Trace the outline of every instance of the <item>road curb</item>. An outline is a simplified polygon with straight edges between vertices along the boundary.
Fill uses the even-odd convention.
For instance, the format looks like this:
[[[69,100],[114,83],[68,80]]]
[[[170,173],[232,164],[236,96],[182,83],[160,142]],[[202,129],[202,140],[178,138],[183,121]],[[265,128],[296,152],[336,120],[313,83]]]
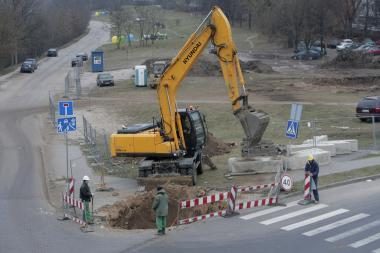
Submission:
[[[377,174],[373,175],[364,177],[356,178],[348,180],[327,185],[322,186],[317,189],[319,190],[323,190],[332,188],[346,185],[364,181],[372,179],[372,180],[380,178],[380,174]],[[282,198],[289,198],[304,194],[303,193],[303,191],[297,191],[284,195],[282,195]]]

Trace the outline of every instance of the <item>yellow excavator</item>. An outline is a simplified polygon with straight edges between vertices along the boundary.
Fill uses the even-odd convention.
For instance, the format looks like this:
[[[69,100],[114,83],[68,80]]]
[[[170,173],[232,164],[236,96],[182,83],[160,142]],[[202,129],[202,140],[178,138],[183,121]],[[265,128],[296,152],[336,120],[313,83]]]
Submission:
[[[215,5],[193,34],[189,38],[179,52],[166,67],[160,79],[157,89],[158,100],[160,108],[161,119],[148,124],[137,124],[120,130],[110,136],[110,148],[112,157],[122,156],[137,157],[143,157],[139,164],[139,177],[146,177],[159,174],[191,175],[194,186],[197,180],[197,174],[202,174],[202,150],[206,143],[207,127],[201,112],[193,108],[177,109],[176,95],[181,82],[207,46],[210,41],[216,49],[216,55],[219,60],[225,82],[232,105],[233,114],[239,119],[245,134],[242,144],[242,156],[251,154],[255,147],[260,141],[269,122],[269,116],[264,112],[253,109],[248,103],[248,95],[245,88],[245,83],[238,57],[236,48],[232,38],[231,28],[228,20],[220,8]]]

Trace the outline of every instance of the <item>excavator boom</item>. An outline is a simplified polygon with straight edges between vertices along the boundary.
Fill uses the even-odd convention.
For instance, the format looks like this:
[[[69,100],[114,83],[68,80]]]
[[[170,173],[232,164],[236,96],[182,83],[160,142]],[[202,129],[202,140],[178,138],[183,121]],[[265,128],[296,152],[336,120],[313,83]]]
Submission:
[[[243,128],[245,135],[242,153],[247,155],[260,141],[269,122],[269,116],[264,112],[257,111],[248,104],[248,95],[245,88],[245,83],[239,61],[235,44],[232,38],[231,28],[227,18],[219,7],[213,7],[213,8],[195,32],[189,38],[176,57],[174,57],[162,76],[159,84],[157,90],[163,124],[164,132],[169,139],[173,140],[176,148],[180,149],[186,144],[182,134],[182,126],[177,113],[176,94],[181,82],[207,46],[210,40],[216,49],[216,54],[219,60],[234,115],[239,119]]]

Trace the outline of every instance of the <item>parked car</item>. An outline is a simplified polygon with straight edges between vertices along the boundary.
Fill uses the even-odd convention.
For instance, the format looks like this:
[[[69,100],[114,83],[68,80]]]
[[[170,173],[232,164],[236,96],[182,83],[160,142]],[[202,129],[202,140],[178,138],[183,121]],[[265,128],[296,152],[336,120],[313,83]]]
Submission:
[[[34,68],[32,64],[32,62],[23,62],[20,69],[20,73],[28,72],[29,73],[33,73],[35,69]]]
[[[81,61],[87,61],[88,59],[88,54],[83,52],[79,53],[75,56],[77,57],[79,57],[83,60]]]
[[[336,48],[339,43],[339,40],[335,38],[333,38],[328,40],[327,41],[327,48],[333,49],[337,49]]]
[[[24,61],[27,62],[31,62],[32,65],[35,70],[38,68],[38,64],[36,59],[32,58],[28,58]]]
[[[339,43],[336,47],[337,51],[342,51],[342,50],[350,48],[352,45],[353,47],[354,42],[350,39],[345,39]]]
[[[372,116],[376,117],[374,118],[376,119],[380,119],[380,96],[366,96],[359,101],[356,107],[356,117],[360,119],[362,121],[372,121]]]
[[[313,50],[307,50],[296,53],[292,57],[292,59],[297,60],[315,60],[320,59],[321,55],[320,52]]]
[[[368,44],[364,44],[362,45],[361,45],[358,47],[352,50],[355,52],[367,52],[369,48],[374,47]]]
[[[58,52],[57,49],[53,48],[49,48],[51,49],[48,49],[47,54],[48,57],[57,57],[58,56]]]
[[[99,73],[97,76],[97,86],[101,87],[104,86],[114,86],[114,79],[112,75],[108,73]]]
[[[380,47],[378,46],[375,46],[368,48],[366,52],[367,54],[372,55],[380,55]]]

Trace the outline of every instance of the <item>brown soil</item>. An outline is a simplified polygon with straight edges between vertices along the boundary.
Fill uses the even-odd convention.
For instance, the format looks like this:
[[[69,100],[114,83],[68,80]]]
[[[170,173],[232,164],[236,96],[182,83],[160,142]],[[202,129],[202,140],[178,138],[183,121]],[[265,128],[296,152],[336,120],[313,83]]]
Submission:
[[[203,151],[204,155],[208,155],[209,157],[221,155],[231,152],[232,148],[235,144],[236,143],[224,143],[224,142],[217,139],[213,134],[209,132],[207,138],[207,142],[205,147]]]
[[[108,205],[101,207],[98,211],[107,213],[107,222],[109,226],[117,228],[128,229],[140,229],[155,228],[155,214],[151,207],[155,194],[155,190],[131,196],[124,200],[119,201],[112,205]],[[225,203],[216,203],[212,205],[206,205],[194,208],[179,210],[179,200],[185,200],[203,196],[206,194],[206,190],[200,187],[191,187],[175,185],[165,185],[164,188],[168,194],[169,198],[169,214],[167,218],[167,226],[171,226],[181,219],[195,216],[205,214],[209,212],[225,209]]]
[[[327,63],[321,66],[324,68],[334,67],[343,68],[351,67],[356,68],[379,68],[380,66],[380,57],[378,56],[373,56],[366,54],[365,54],[358,52],[349,51],[346,51],[339,53],[334,59]]]
[[[208,59],[208,57],[201,57],[192,67],[188,75],[191,76],[222,76],[221,69],[219,62],[215,58],[215,60]],[[265,64],[260,61],[254,60],[248,61],[240,61],[240,64],[243,71],[252,71],[258,73],[272,73],[274,72],[271,66]],[[170,62],[172,59],[164,58],[153,58],[145,61],[142,64],[147,66],[148,72],[152,72],[153,62],[158,61],[163,61]]]

